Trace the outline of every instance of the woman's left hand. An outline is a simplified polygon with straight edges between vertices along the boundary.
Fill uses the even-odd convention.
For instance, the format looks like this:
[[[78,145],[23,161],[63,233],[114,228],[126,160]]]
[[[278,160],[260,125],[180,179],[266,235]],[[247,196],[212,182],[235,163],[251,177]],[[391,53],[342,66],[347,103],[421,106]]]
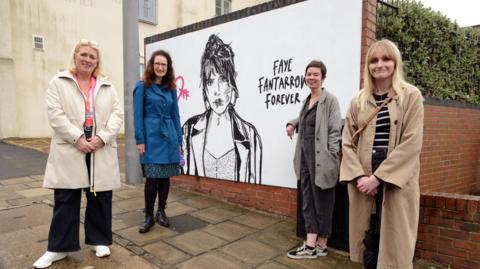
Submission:
[[[359,191],[365,194],[370,195],[375,195],[377,192],[377,188],[380,184],[380,182],[374,175],[368,176],[370,177],[365,176],[357,180],[357,187]]]
[[[88,140],[91,145],[95,147],[95,151],[103,147],[106,144],[97,136],[93,136],[92,138]]]

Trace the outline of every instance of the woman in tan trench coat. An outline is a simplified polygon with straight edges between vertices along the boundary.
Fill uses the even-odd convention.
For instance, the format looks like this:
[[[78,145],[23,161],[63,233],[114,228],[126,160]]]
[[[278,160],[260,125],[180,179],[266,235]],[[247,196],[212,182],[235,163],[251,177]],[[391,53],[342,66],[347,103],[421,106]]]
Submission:
[[[65,258],[67,254],[80,249],[79,236],[81,195],[84,191],[87,200],[84,223],[85,233],[85,243],[89,245],[99,258],[111,255],[108,245],[112,244],[111,218],[112,214],[112,190],[120,187],[120,181],[117,152],[116,136],[123,123],[123,112],[114,86],[101,73],[101,54],[96,42],[81,39],[75,46],[70,57],[70,69],[58,72],[50,82],[46,98],[49,122],[54,132],[52,137],[43,186],[54,190],[54,204],[53,215],[48,238],[48,251],[34,263],[34,268],[47,268],[55,261]]]
[[[342,139],[342,147],[343,157],[340,170],[340,182],[348,183],[348,190],[350,202],[349,214],[350,248],[351,261],[362,262],[364,249],[363,240],[368,229],[370,217],[374,208],[374,196],[383,194],[383,200],[379,200],[382,205],[380,209],[381,214],[379,250],[377,268],[412,268],[419,216],[419,183],[420,153],[422,145],[424,112],[422,95],[417,88],[405,82],[402,70],[403,66],[399,50],[393,42],[386,40],[381,40],[374,43],[367,52],[364,74],[364,87],[352,100],[346,116]],[[392,96],[391,100],[370,122],[366,122],[372,113],[382,102]],[[353,134],[365,125],[366,129],[352,139]]]

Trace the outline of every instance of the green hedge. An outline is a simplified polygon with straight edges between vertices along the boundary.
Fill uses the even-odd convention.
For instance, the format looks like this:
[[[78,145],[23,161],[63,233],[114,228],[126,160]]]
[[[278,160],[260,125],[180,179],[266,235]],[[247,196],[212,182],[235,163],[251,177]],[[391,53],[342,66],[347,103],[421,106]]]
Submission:
[[[437,97],[442,99],[461,100],[473,103],[480,103],[480,33],[471,28],[462,28],[441,14],[425,7],[420,3],[413,1],[394,1],[399,12],[393,13],[382,8],[377,9],[377,33],[382,34],[376,38],[389,38],[399,46],[405,63],[405,72],[408,81],[415,85],[426,95]]]

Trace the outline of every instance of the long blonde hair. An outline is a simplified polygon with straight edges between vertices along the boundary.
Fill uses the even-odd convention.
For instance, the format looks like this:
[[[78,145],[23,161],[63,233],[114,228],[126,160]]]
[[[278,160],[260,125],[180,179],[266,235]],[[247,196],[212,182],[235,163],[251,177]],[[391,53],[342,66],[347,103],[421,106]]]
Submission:
[[[74,47],[70,56],[69,65],[69,71],[74,75],[78,72],[75,65],[75,54],[78,53],[78,52],[81,47],[86,46],[90,47],[96,51],[97,55],[97,65],[93,72],[92,76],[98,77],[103,74],[102,73],[102,59],[101,55],[100,50],[97,43],[94,41],[86,39],[81,39]]]
[[[403,63],[402,59],[401,54],[397,46],[391,41],[386,39],[382,39],[373,43],[369,48],[366,55],[365,62],[363,78],[364,78],[363,84],[364,82],[363,88],[359,94],[358,102],[361,110],[365,109],[367,101],[369,97],[372,93],[374,89],[375,85],[374,79],[370,73],[369,69],[369,65],[372,60],[372,55],[376,49],[383,49],[386,53],[388,58],[392,59],[395,64],[394,70],[392,78],[392,87],[399,99],[400,104],[401,102],[401,96],[402,87],[411,85],[405,81],[403,73]]]

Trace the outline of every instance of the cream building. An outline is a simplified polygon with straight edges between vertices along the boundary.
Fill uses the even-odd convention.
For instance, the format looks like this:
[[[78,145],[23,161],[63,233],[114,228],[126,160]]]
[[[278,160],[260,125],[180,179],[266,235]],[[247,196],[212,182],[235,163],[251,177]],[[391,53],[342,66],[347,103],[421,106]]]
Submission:
[[[49,81],[58,70],[67,67],[68,58],[75,43],[82,38],[94,40],[99,43],[103,54],[104,70],[116,87],[123,105],[123,81],[122,0],[0,0],[0,138],[17,137],[47,137],[51,135],[51,130],[48,124],[45,100],[46,89]],[[265,2],[265,0],[125,0],[124,1],[139,1],[139,75],[144,60],[143,38],[187,25],[219,15]]]

